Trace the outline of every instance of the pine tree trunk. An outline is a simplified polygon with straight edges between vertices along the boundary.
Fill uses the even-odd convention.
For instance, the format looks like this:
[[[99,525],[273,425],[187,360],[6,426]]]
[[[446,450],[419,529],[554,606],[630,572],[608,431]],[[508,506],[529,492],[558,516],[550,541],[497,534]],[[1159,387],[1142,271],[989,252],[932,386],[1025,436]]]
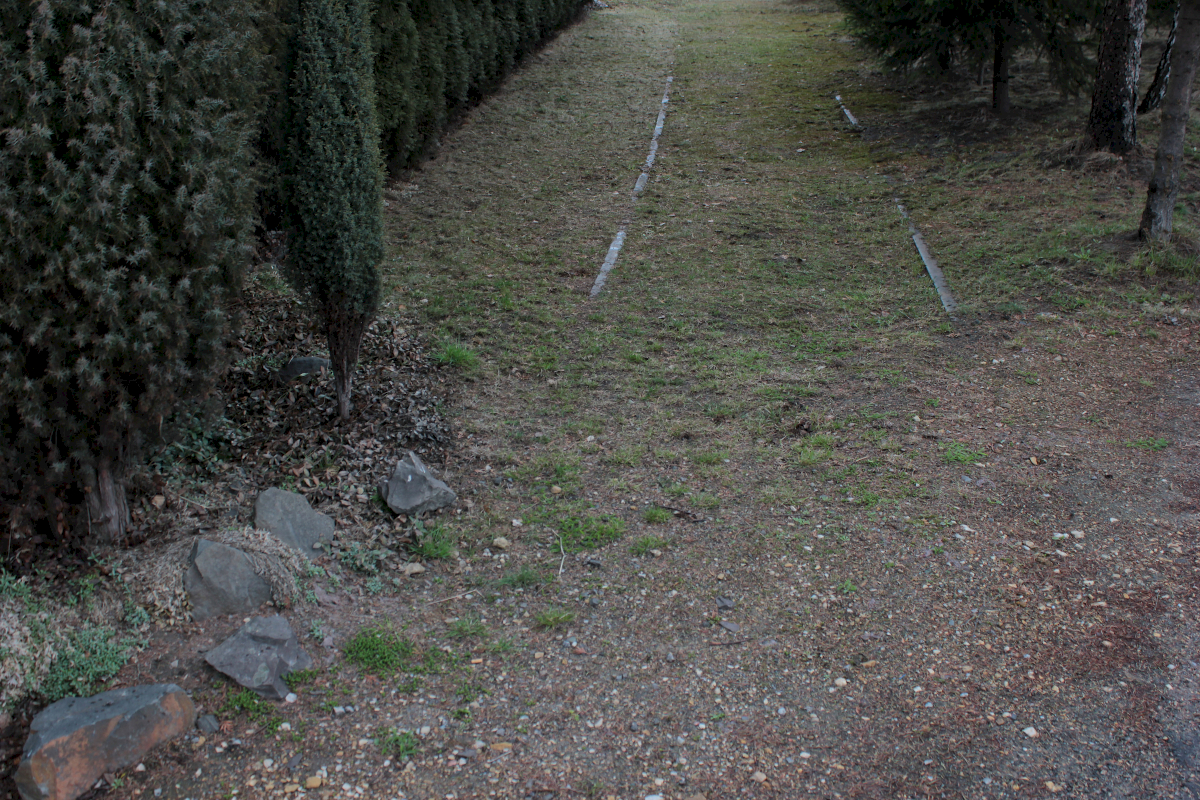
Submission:
[[[1109,0],[1106,8],[1097,61],[1097,72],[1086,131],[1086,142],[1092,149],[1107,150],[1119,154],[1127,153],[1136,147],[1136,99],[1140,70],[1142,40],[1145,22],[1147,0]]]
[[[994,32],[993,87],[993,108],[999,117],[1008,117],[1011,112],[1009,90],[1011,51],[1011,38],[1003,23],[995,25]]]
[[[124,486],[115,478],[113,460],[108,456],[101,456],[88,478],[85,486],[89,521],[88,543],[90,547],[118,545],[125,539],[129,525],[129,513]]]
[[[1161,136],[1149,185],[1146,205],[1139,225],[1139,237],[1162,242],[1169,239],[1172,227],[1172,215],[1179,188],[1179,175],[1183,154],[1187,120],[1190,110],[1191,89],[1200,56],[1200,0],[1184,0],[1180,9],[1177,36],[1172,57],[1171,75],[1163,102]]]
[[[1144,114],[1159,108],[1165,94],[1170,72],[1171,57],[1174,46],[1178,24],[1179,10],[1177,5],[1167,41],[1162,54],[1157,64],[1156,71],[1151,84],[1137,109],[1137,114]]]

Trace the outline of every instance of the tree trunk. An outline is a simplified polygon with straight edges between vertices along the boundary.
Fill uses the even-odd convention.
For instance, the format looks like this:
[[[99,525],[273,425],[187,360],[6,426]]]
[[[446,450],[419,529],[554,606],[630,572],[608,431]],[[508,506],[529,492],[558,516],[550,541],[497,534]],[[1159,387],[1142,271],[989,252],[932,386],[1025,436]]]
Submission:
[[[1163,241],[1169,239],[1172,227],[1172,214],[1179,188],[1179,175],[1183,154],[1187,120],[1190,110],[1191,89],[1200,56],[1200,0],[1184,0],[1180,9],[1177,36],[1172,57],[1171,73],[1163,103],[1161,136],[1149,185],[1146,205],[1140,221],[1139,236],[1144,239]]]
[[[1094,149],[1107,150],[1119,154],[1127,153],[1136,147],[1136,117],[1135,108],[1140,69],[1142,40],[1145,22],[1147,0],[1109,0],[1106,8],[1097,61],[1097,71],[1089,117],[1086,130],[1086,142]]]
[[[117,545],[124,541],[130,522],[129,513],[124,486],[115,478],[112,458],[106,455],[99,458],[95,467],[88,476],[85,488],[87,509],[89,517],[88,543],[90,547]]]
[[[1003,23],[997,23],[994,28],[993,89],[993,108],[999,117],[1008,117],[1011,112],[1011,108],[1009,92],[1010,68],[1012,45],[1012,39]]]
[[[1153,80],[1137,110],[1137,114],[1144,114],[1159,108],[1165,94],[1170,73],[1171,58],[1177,31],[1179,15],[1179,9],[1177,5],[1165,48],[1158,62]]]
[[[339,418],[345,420],[349,418],[351,407],[352,376],[358,359],[363,334],[374,315],[356,315],[351,312],[335,307],[326,309],[325,319],[328,321],[326,331],[337,396]]]

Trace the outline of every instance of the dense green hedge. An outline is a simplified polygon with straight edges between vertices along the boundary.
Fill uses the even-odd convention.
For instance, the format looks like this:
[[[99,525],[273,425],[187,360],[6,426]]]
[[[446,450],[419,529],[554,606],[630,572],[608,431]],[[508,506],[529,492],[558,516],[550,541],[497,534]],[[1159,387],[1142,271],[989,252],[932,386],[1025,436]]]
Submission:
[[[381,151],[390,169],[408,167],[420,158],[456,113],[493,90],[521,58],[578,16],[583,0],[377,0],[374,14],[376,103],[381,132]]]

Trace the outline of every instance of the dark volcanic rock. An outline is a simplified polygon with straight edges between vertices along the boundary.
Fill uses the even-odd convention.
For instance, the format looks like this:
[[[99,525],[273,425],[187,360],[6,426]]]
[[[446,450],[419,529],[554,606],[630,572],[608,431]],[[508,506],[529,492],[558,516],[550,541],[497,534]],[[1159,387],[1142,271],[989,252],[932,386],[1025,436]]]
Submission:
[[[115,689],[87,698],[65,698],[45,708],[34,718],[15,777],[17,789],[24,800],[72,800],[90,789],[103,774],[117,771],[137,762],[152,748],[191,729],[195,720],[195,708],[187,694],[173,683]]]
[[[248,556],[240,550],[226,545],[201,539],[196,542],[190,554],[183,582],[191,603],[193,619],[200,620],[227,614],[243,614],[255,611],[272,597],[271,587],[265,579],[256,574]]]
[[[444,482],[433,476],[417,455],[410,450],[396,466],[390,478],[380,483],[380,492],[393,512],[398,514],[417,515],[421,513],[438,509],[454,503],[457,499],[456,495]]]
[[[204,659],[212,666],[244,686],[272,699],[284,699],[289,691],[282,677],[292,671],[311,669],[313,661],[301,647],[287,620],[277,616],[256,618],[245,624],[238,632],[208,653]]]
[[[298,550],[311,559],[318,555],[314,550],[314,544],[331,540],[335,526],[332,519],[312,509],[306,498],[299,494],[273,488],[262,492],[256,500],[254,524],[256,528],[269,531],[284,543]]]

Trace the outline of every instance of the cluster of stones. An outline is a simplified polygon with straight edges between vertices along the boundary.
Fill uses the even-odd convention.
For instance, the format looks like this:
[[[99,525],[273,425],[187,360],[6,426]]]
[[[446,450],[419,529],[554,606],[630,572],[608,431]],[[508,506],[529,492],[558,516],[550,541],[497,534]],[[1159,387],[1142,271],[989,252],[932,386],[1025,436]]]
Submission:
[[[73,800],[92,788],[100,777],[137,763],[147,751],[182,734],[197,724],[195,707],[187,693],[173,683],[115,689],[86,698],[67,697],[47,707],[34,718],[14,781],[22,800]],[[215,669],[266,698],[283,701],[289,695],[283,676],[293,671],[310,669],[314,663],[299,643],[286,618],[278,615],[252,618],[233,635],[206,654],[205,660]],[[273,596],[269,583],[255,571],[249,555],[236,548],[206,539],[197,539],[187,560],[184,584],[195,620],[256,611]],[[256,499],[253,524],[312,559],[333,536],[334,520],[313,510],[303,495],[270,488]],[[414,453],[409,452],[380,486],[381,495],[396,514],[419,515],[454,503],[457,495],[432,474]]]

